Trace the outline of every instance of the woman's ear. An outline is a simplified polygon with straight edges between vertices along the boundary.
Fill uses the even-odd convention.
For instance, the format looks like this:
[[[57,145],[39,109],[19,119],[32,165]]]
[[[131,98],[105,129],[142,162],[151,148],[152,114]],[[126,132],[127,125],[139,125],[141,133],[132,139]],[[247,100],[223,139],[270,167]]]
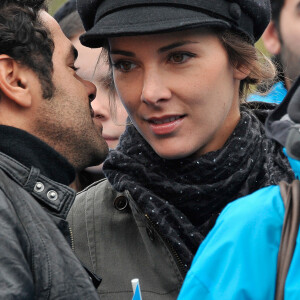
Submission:
[[[270,54],[275,55],[279,54],[281,49],[281,45],[278,31],[273,21],[271,21],[266,29],[263,34],[262,37],[263,42],[265,47]]]
[[[10,100],[15,102],[16,104],[25,108],[30,107],[32,103],[32,97],[28,82],[29,74],[30,70],[16,62],[15,60],[10,57],[6,55],[2,54],[0,57],[0,86],[1,94]]]
[[[241,66],[236,66],[234,69],[234,74],[233,74],[235,79],[240,80],[242,80],[248,77],[251,71],[249,68],[244,65],[239,65]]]

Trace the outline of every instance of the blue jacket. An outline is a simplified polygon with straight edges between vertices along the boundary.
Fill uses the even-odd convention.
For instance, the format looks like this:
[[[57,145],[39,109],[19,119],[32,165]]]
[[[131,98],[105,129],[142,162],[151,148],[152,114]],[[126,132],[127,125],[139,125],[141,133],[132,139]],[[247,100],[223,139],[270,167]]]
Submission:
[[[215,226],[201,245],[195,257],[190,270],[187,275],[178,299],[183,300],[195,299],[208,300],[216,299],[231,300],[259,300],[274,299],[276,275],[277,260],[284,215],[284,205],[280,193],[279,186],[269,186],[229,204],[220,215]],[[295,250],[286,281],[285,290],[285,299],[300,299],[300,235],[298,234]],[[289,158],[292,167],[298,179],[300,174],[300,161]]]
[[[278,82],[272,87],[268,94],[264,95],[255,94],[251,94],[247,99],[247,101],[258,101],[270,103],[280,104],[286,95],[287,93],[287,91],[283,83],[284,82]]]

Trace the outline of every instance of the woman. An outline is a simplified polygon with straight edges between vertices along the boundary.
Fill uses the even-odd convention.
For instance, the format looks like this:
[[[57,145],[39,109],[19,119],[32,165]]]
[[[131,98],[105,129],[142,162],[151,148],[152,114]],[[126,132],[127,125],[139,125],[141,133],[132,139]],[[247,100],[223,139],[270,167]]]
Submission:
[[[282,179],[290,181],[294,178],[291,169],[278,144],[267,139],[261,121],[266,116],[263,110],[254,111],[240,104],[248,85],[270,77],[270,71],[259,62],[253,45],[268,24],[270,9],[268,1],[241,0],[237,2],[216,0],[204,1],[169,0],[163,1],[105,0],[107,1],[92,1],[88,6],[85,1],[78,1],[78,8],[87,31],[81,38],[82,43],[91,47],[103,46],[107,48],[112,67],[116,88],[133,124],[127,128],[116,150],[111,152],[103,167],[107,179],[79,194],[69,218],[74,235],[76,253],[83,261],[104,279],[98,292],[107,299],[129,299],[131,293],[130,280],[137,276],[140,280],[143,299],[173,299],[177,297],[181,284],[199,245],[212,227],[218,215],[227,203],[262,187],[277,183]]]

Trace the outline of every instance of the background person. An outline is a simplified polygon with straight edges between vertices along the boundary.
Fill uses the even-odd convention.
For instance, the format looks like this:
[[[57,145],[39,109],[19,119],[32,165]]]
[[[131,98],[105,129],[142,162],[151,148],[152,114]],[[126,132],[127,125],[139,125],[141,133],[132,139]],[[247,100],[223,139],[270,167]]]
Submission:
[[[92,107],[94,111],[94,122],[102,124],[103,128],[102,134],[110,149],[114,149],[118,144],[120,136],[124,132],[128,115],[124,107],[117,96],[109,70],[106,52],[102,54],[102,48],[89,48],[82,45],[79,40],[79,36],[85,32],[82,22],[76,8],[76,1],[72,0],[67,2],[55,13],[54,17],[59,23],[63,32],[71,41],[78,51],[78,57],[76,61],[77,73],[83,78],[91,81],[96,85],[97,89],[96,97],[92,103]],[[72,186],[78,191],[83,189],[92,183],[104,177],[102,166],[91,166],[79,172],[75,182]]]
[[[44,9],[44,1],[9,0],[0,2],[0,168],[0,222],[1,226],[0,237],[0,299],[99,299],[91,280],[98,286],[100,280],[89,272],[89,276],[71,249],[72,239],[66,217],[75,197],[75,192],[67,186],[75,179],[75,169],[82,169],[87,165],[100,163],[106,156],[108,148],[101,134],[101,130],[92,120],[90,103],[94,97],[96,90],[93,84],[80,78],[76,73],[74,65],[77,54],[76,50],[62,32],[58,24]]]
[[[284,98],[287,92],[300,73],[300,5],[298,0],[271,0],[272,12],[272,19],[262,37],[265,47],[273,57],[273,59],[278,68],[279,73],[278,76],[277,81],[266,95],[251,95],[248,100],[253,101],[261,101],[275,103],[279,104]]]
[[[68,217],[73,230],[76,254],[92,269],[104,277],[98,293],[108,299],[124,299],[131,295],[130,279],[139,278],[141,284],[143,299],[173,299],[177,297],[184,277],[201,242],[213,226],[218,215],[227,204],[238,197],[246,195],[262,187],[278,183],[281,179],[292,180],[294,175],[279,145],[266,138],[264,127],[260,120],[265,119],[266,111],[261,110],[255,111],[241,104],[249,85],[273,76],[273,68],[260,63],[254,44],[267,26],[270,15],[270,1],[243,0],[232,2],[216,0],[212,1],[150,1],[129,1],[115,0],[85,2],[78,0],[78,8],[87,31],[80,39],[84,45],[92,47],[106,46],[108,50],[116,88],[133,124],[127,127],[117,148],[111,152],[103,167],[108,179],[80,193]]]

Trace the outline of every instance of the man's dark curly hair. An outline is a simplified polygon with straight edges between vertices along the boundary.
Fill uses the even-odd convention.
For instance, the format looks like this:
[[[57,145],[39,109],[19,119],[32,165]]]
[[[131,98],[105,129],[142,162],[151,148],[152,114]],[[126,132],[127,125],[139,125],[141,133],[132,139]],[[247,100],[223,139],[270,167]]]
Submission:
[[[271,0],[272,14],[272,19],[274,22],[277,27],[279,24],[279,20],[281,11],[284,5],[285,0]]]
[[[50,33],[39,18],[38,13],[41,9],[46,9],[45,0],[0,0],[0,54],[6,54],[20,64],[29,68],[37,74],[42,88],[43,98],[48,99],[52,97],[54,92],[54,88],[52,80],[53,68],[52,57],[54,49],[54,44]]]

